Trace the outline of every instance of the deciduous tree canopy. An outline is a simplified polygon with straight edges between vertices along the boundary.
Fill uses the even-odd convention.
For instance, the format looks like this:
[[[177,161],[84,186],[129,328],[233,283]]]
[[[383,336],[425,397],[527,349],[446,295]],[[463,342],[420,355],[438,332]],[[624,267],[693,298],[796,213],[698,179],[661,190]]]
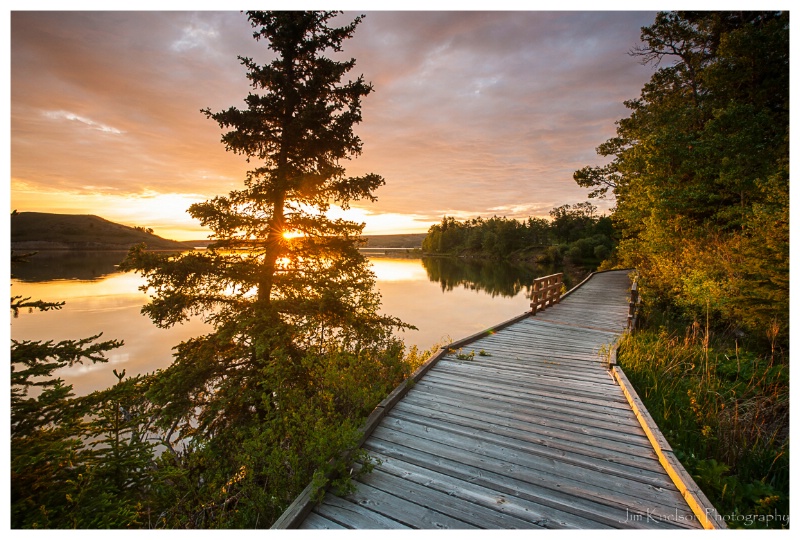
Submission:
[[[659,67],[638,98],[625,102],[632,115],[618,122],[617,135],[598,148],[598,153],[613,160],[603,167],[586,167],[575,173],[575,180],[599,197],[611,189],[618,203],[613,218],[622,238],[619,250],[620,263],[639,269],[645,289],[696,314],[713,311],[729,322],[760,334],[775,323],[788,338],[789,84],[789,12],[680,12],[659,14],[653,25],[642,30],[642,44],[633,54]]]
[[[612,253],[615,241],[610,217],[596,215],[597,208],[587,201],[573,205],[566,204],[550,210],[551,220],[529,217],[525,222],[496,216],[488,219],[476,218],[460,222],[451,217],[445,217],[440,224],[431,225],[421,247],[426,253],[452,255],[456,254],[498,259],[519,257],[549,263],[561,263],[565,253],[573,263],[601,263]]]

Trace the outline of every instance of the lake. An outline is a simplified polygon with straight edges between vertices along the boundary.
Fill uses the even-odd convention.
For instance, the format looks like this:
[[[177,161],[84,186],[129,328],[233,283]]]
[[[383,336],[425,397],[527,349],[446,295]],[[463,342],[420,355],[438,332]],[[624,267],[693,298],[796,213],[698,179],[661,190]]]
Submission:
[[[66,305],[60,310],[46,312],[24,311],[11,320],[11,338],[18,340],[62,340],[83,338],[103,332],[102,339],[124,340],[125,346],[107,353],[108,362],[104,364],[76,366],[62,370],[59,374],[80,395],[111,386],[116,380],[112,372],[125,370],[127,375],[150,372],[170,364],[173,347],[185,339],[206,333],[202,320],[196,319],[169,329],[159,329],[139,311],[148,297],[137,288],[145,281],[135,273],[120,273],[116,267],[125,254],[118,252],[51,252],[41,251],[29,263],[12,265],[11,295],[51,301],[65,301]],[[534,278],[561,270],[549,268],[447,258],[404,258],[370,254],[369,258],[382,299],[382,311],[419,328],[400,334],[407,345],[427,349],[434,345],[468,336],[527,311],[529,307],[530,286]],[[568,276],[564,278],[570,288],[581,276]]]

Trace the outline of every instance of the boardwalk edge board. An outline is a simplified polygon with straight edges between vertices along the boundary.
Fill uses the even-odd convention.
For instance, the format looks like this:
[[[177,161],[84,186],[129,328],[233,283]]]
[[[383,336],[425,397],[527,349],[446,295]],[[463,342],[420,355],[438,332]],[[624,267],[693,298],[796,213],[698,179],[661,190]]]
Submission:
[[[620,385],[647,437],[650,441],[662,465],[675,485],[681,493],[689,506],[705,529],[726,529],[727,525],[693,479],[674,454],[672,448],[666,440],[620,367],[615,365],[612,369],[614,377]]]

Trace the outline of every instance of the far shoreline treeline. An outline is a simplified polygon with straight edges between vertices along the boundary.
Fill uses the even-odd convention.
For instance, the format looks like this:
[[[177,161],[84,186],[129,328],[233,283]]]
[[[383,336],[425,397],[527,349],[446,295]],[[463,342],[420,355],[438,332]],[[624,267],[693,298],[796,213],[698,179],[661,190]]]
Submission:
[[[597,208],[588,201],[572,205],[566,204],[550,210],[550,219],[529,217],[526,221],[494,216],[486,220],[480,217],[458,222],[452,217],[444,217],[440,224],[432,225],[422,244],[423,253],[427,255],[445,255],[474,258],[497,259],[544,264],[560,264],[566,261],[575,264],[588,265],[598,265],[611,256],[617,243],[611,217],[596,214]]]

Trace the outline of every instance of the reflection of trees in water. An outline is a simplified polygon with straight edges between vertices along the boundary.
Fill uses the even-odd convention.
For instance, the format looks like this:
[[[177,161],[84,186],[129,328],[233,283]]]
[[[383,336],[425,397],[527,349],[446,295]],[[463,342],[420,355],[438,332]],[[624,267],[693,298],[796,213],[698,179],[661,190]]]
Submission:
[[[471,290],[482,291],[492,296],[514,297],[524,290],[526,295],[530,295],[532,283],[535,278],[564,271],[564,281],[567,288],[570,288],[587,273],[581,270],[569,271],[561,267],[551,266],[514,264],[503,261],[468,260],[442,257],[430,258],[422,258],[422,263],[427,273],[429,280],[439,283],[443,291],[451,291],[458,286]]]
[[[117,266],[126,256],[128,252],[118,251],[47,251],[43,250],[30,257],[27,262],[13,263],[11,269],[12,277],[21,281],[30,282],[40,282],[61,279],[72,279],[89,281],[99,279],[120,271]]]

